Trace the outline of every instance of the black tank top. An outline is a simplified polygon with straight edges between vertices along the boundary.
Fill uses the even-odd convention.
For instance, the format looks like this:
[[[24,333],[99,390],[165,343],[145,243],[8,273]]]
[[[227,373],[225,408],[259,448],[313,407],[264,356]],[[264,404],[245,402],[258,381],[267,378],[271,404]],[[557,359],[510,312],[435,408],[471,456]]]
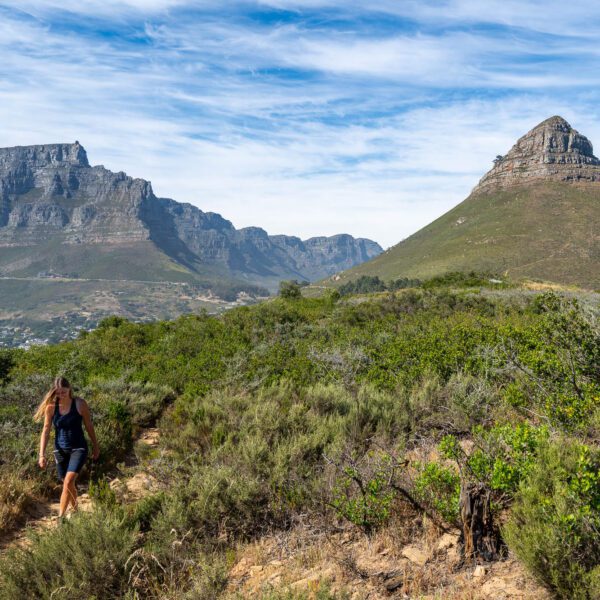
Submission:
[[[57,397],[55,403],[55,409],[53,418],[53,422],[55,429],[55,448],[58,449],[70,450],[78,448],[87,448],[87,443],[84,436],[82,426],[82,417],[77,410],[75,398],[73,398],[69,412],[62,416],[59,411],[59,402]]]

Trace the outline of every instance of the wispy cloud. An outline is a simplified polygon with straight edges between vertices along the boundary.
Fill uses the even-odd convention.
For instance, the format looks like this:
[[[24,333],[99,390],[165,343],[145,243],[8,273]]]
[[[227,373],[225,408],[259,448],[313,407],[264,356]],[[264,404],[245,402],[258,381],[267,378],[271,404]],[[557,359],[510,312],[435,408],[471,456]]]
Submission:
[[[538,2],[451,0],[445,2],[374,0],[367,7],[341,0],[219,1],[121,0],[83,1],[0,0],[0,119],[0,146],[78,140],[86,146],[91,162],[152,180],[156,192],[223,214],[238,226],[261,225],[271,232],[308,236],[346,231],[391,246],[464,198],[498,153],[504,153],[518,136],[551,114],[562,114],[586,135],[600,143],[598,49],[596,44],[600,15],[595,3],[582,0],[558,18],[559,2]]]

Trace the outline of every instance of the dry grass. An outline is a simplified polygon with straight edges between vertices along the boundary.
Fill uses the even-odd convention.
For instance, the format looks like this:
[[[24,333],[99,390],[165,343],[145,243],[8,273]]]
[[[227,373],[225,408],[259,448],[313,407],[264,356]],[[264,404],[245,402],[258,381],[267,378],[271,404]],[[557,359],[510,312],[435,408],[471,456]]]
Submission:
[[[8,531],[17,524],[27,505],[34,501],[39,492],[39,484],[33,480],[21,477],[17,475],[2,473],[0,476],[0,535]]]
[[[433,522],[421,519],[408,507],[400,507],[395,518],[371,537],[350,526],[329,531],[303,523],[287,531],[267,536],[256,542],[238,548],[236,561],[229,573],[229,582],[225,598],[289,598],[316,598],[321,586],[326,585],[331,598],[343,598],[348,589],[352,591],[348,598],[377,600],[393,596],[427,600],[482,600],[492,598],[499,600],[541,600],[548,597],[526,574],[520,564],[513,560],[488,565],[483,576],[474,578],[474,567],[461,567],[457,545],[440,546],[443,534]],[[425,565],[416,564],[401,554],[408,546],[419,548],[429,557]]]

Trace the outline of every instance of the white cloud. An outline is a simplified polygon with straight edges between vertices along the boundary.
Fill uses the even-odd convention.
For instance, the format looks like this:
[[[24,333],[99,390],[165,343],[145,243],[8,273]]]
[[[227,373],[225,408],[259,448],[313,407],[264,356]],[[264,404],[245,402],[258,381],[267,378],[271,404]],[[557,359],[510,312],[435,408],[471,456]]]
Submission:
[[[480,29],[458,30],[452,27],[425,33],[387,32],[385,36],[288,22],[267,27],[212,12],[208,18],[156,17],[152,14],[182,8],[185,2],[62,2],[61,9],[116,19],[139,12],[134,30],[119,23],[113,36],[93,36],[57,25],[48,15],[59,10],[58,2],[24,1],[18,7],[38,14],[37,20],[7,15],[0,23],[0,120],[0,146],[79,140],[87,149],[91,162],[152,180],[156,193],[218,212],[238,226],[260,225],[270,232],[308,236],[346,232],[391,246],[463,199],[499,153],[505,153],[517,137],[548,116],[559,113],[600,145],[596,41],[585,38],[596,15],[591,7],[581,39],[540,40],[521,30],[513,39]],[[485,13],[478,4],[455,0],[433,7],[433,3],[376,2],[369,8],[410,14],[427,26],[451,18],[453,23],[498,22],[517,23],[515,2]],[[552,24],[546,14],[534,24],[533,3],[523,3],[524,22],[546,31]],[[583,15],[580,4],[565,21],[565,31],[574,32]],[[325,2],[279,2],[299,10]],[[329,2],[349,11],[349,3]]]
[[[347,2],[347,0],[260,0],[259,4],[280,9],[299,10],[326,8],[339,10],[358,15],[369,13],[381,13],[403,17],[420,23],[448,25],[487,24],[506,26],[559,35],[597,36],[597,28],[600,23],[600,7],[596,0],[581,0],[566,7],[563,0],[370,0],[368,4]]]
[[[186,5],[191,3],[185,0],[59,0],[3,0],[2,5],[29,12],[36,15],[43,15],[54,12],[63,11],[83,15],[94,15],[114,18],[117,14],[132,11],[147,14],[151,14]]]

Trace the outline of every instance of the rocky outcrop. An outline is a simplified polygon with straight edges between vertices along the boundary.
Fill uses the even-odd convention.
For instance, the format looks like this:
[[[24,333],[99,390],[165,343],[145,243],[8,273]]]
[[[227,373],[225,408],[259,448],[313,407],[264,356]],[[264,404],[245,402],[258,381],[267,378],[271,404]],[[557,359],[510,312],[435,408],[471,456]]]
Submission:
[[[40,241],[59,236],[63,244],[97,243],[110,244],[149,239],[148,229],[139,218],[139,206],[152,195],[151,185],[144,180],[127,177],[124,173],[114,173],[100,166],[90,167],[85,149],[76,141],[74,144],[58,144],[0,149],[0,246],[37,245]]]
[[[571,127],[569,123],[560,116],[553,116],[538,125],[518,140],[505,156],[498,156],[492,169],[481,179],[473,192],[505,188],[517,185],[540,182],[563,181],[575,182],[582,181],[600,181],[600,160],[594,156],[591,141]]]
[[[231,222],[215,213],[205,213],[193,205],[155,196],[150,183],[142,179],[134,179],[121,172],[114,173],[101,166],[90,167],[84,148],[77,141],[73,144],[58,144],[0,149],[0,248],[36,247],[45,242],[59,242],[62,246],[85,245],[120,246],[142,242],[150,242],[172,261],[201,276],[205,271],[261,283],[272,282],[287,278],[318,279],[372,258],[383,250],[375,242],[346,235],[313,238],[303,241],[296,237],[280,235],[270,236],[263,229],[252,227],[236,230]],[[36,257],[36,265],[45,270]]]

